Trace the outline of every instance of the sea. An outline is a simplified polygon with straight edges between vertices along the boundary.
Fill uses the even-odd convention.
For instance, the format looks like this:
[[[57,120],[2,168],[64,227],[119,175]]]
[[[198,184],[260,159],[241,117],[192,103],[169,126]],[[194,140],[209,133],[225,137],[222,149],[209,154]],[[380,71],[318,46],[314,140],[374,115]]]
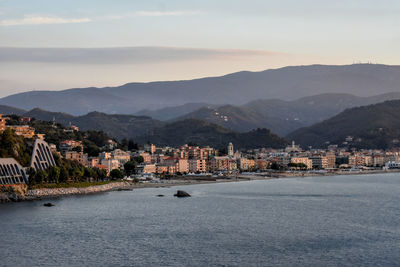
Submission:
[[[0,205],[0,266],[400,266],[400,174],[386,174],[337,176],[279,179],[182,186],[166,188],[148,188],[81,196],[71,196],[50,200],[55,206],[49,208],[42,205],[49,200],[5,204]],[[191,198],[177,198],[172,195],[179,189],[192,194]]]

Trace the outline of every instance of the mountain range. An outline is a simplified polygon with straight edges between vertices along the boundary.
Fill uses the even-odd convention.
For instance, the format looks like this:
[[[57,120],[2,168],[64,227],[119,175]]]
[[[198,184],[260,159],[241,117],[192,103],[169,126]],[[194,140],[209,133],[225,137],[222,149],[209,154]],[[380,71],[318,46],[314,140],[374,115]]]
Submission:
[[[112,137],[119,139],[132,139],[136,142],[143,144],[150,141],[158,145],[169,145],[178,146],[187,143],[194,143],[204,146],[209,145],[218,148],[225,148],[229,142],[234,142],[236,147],[245,149],[254,148],[261,146],[278,148],[287,144],[286,140],[272,133],[267,129],[257,129],[244,133],[239,133],[209,122],[193,119],[189,119],[168,123],[156,120],[149,117],[143,116],[108,114],[97,112],[91,112],[82,116],[75,116],[65,113],[55,112],[51,112],[36,108],[20,115],[31,117],[43,121],[53,121],[67,126],[71,124],[78,126],[82,131],[91,130],[95,130],[102,131]]]
[[[272,133],[267,129],[257,129],[244,133],[240,133],[232,131],[212,123],[201,120],[193,119],[186,119],[184,120],[170,123],[158,128],[156,128],[148,134],[138,136],[135,140],[140,143],[150,142],[157,145],[166,146],[178,146],[189,143],[193,143],[202,146],[209,146],[217,148],[226,148],[229,143],[230,142],[234,143],[236,148],[241,149],[250,149],[264,147],[281,148],[288,144],[286,140]]]
[[[49,112],[41,109],[34,109],[27,112],[9,107],[0,106],[0,110],[6,115],[10,111],[15,111],[24,116],[28,116],[45,121],[54,121],[67,125],[71,123],[80,127],[81,130],[98,130],[103,131],[111,136],[119,139],[130,138],[142,144],[149,141],[159,145],[167,145],[176,146],[191,142],[204,146],[208,145],[221,148],[226,146],[228,142],[233,142],[237,148],[246,149],[260,147],[271,147],[280,148],[287,144],[287,140],[294,140],[305,148],[310,146],[319,148],[334,144],[344,147],[348,146],[358,148],[378,148],[382,149],[398,146],[400,142],[400,100],[392,100],[377,104],[347,109],[333,117],[308,127],[298,129],[288,134],[285,139],[273,134],[269,129],[259,128],[244,132],[240,132],[229,129],[208,121],[191,118],[186,118],[172,122],[164,122],[144,116],[122,115],[111,115],[98,112],[92,112],[82,116],[75,116],[64,113]],[[225,106],[218,110],[223,110],[231,107]]]
[[[370,96],[385,93],[400,92],[400,66],[392,66],[373,64],[353,64],[355,65],[335,66],[317,65],[288,67],[258,72],[239,72],[219,77],[213,77],[182,81],[175,81],[140,83],[129,83],[121,86],[100,88],[79,88],[60,91],[33,91],[11,95],[0,99],[0,104],[26,109],[31,109],[37,107],[50,111],[65,112],[74,115],[81,115],[94,111],[113,114],[132,114],[144,109],[156,109],[196,102],[217,105],[243,105],[251,101],[259,99],[280,99],[288,101],[319,94],[332,93],[347,93],[362,96]]]
[[[26,111],[22,109],[17,108],[5,105],[0,105],[0,114],[6,114],[4,115],[10,114],[21,115],[25,113]]]
[[[133,138],[138,135],[143,134],[157,127],[164,125],[166,123],[144,116],[137,116],[113,114],[111,115],[99,112],[91,112],[85,115],[79,116],[74,116],[66,113],[46,111],[38,108],[36,108],[23,114],[23,116],[28,116],[39,120],[50,121],[55,120],[55,122],[60,123],[67,126],[71,124],[78,126],[82,130],[94,130],[103,131],[112,137],[119,139],[126,138]]]
[[[314,147],[326,147],[327,145],[334,144],[341,146],[348,146],[362,148],[378,148],[382,149],[391,148],[400,144],[400,100],[394,100],[377,104],[349,109],[348,109],[329,119],[309,127],[299,129],[289,134],[287,138],[295,141],[305,147],[311,146]]]
[[[276,99],[252,101],[242,106],[225,105],[217,107],[206,106],[194,111],[173,119],[175,121],[190,118],[205,120],[235,131],[244,132],[257,128],[267,128],[280,136],[284,136],[299,128],[311,125],[320,122],[333,116],[348,108],[373,104],[382,102],[387,100],[400,99],[400,93],[388,93],[375,96],[367,97],[359,97],[349,94],[326,94],[306,97],[291,101],[285,101]],[[152,112],[157,115],[157,110]]]

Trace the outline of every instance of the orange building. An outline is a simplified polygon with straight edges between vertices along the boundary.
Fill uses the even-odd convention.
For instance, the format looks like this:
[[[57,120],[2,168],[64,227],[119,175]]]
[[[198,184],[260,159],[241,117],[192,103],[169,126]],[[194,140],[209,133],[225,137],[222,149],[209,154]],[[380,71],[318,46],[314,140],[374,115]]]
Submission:
[[[23,138],[28,138],[30,139],[34,137],[35,136],[35,132],[34,128],[33,128],[28,125],[17,125],[15,126],[8,126],[8,128],[10,128],[14,130],[16,135],[21,136],[25,137]]]
[[[5,119],[1,113],[0,115],[0,132],[3,132],[5,130],[6,126],[6,117]]]

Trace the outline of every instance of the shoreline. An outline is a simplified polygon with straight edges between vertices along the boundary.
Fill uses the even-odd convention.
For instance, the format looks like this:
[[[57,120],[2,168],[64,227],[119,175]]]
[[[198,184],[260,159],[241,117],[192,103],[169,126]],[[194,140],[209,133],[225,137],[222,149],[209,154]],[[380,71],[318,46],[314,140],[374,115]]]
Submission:
[[[278,179],[299,178],[324,177],[354,175],[367,175],[382,174],[399,173],[400,170],[376,170],[372,171],[350,172],[335,172],[329,173],[307,172],[276,172],[256,173],[242,174],[236,177],[228,176],[217,179],[206,179],[186,178],[166,180],[160,183],[133,183],[125,181],[123,182],[114,182],[102,185],[97,185],[85,187],[53,188],[43,188],[20,190],[14,190],[8,196],[0,193],[0,203],[31,201],[59,198],[64,196],[83,195],[96,194],[114,191],[131,191],[135,189],[152,188],[164,188],[180,186],[195,185],[222,183]]]

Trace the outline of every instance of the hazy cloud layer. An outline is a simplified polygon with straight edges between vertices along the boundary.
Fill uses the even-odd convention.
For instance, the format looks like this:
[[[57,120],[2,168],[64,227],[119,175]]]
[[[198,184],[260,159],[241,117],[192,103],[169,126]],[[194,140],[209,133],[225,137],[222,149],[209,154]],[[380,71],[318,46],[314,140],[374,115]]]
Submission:
[[[191,11],[185,10],[183,11],[139,11],[135,12],[135,15],[138,16],[150,16],[154,17],[163,16],[179,16],[196,15],[202,13],[199,11]]]
[[[33,25],[52,24],[58,24],[79,23],[84,23],[89,22],[92,20],[88,18],[64,18],[52,16],[25,16],[24,18],[20,19],[5,19],[0,21],[0,26],[8,26],[29,25]]]
[[[192,60],[222,59],[226,60],[245,57],[254,57],[261,56],[265,57],[279,55],[284,55],[284,54],[266,51],[225,49],[207,49],[185,48],[153,47],[139,47],[117,48],[14,48],[4,47],[0,49],[0,62],[6,62],[15,63],[22,62],[45,63],[102,64],[138,64],[162,62],[168,62]]]
[[[130,14],[118,15],[112,15],[103,17],[87,18],[67,18],[55,16],[30,15],[26,15],[22,18],[4,19],[0,21],[0,26],[9,26],[32,25],[57,24],[85,23],[97,20],[108,19],[120,19],[132,17],[152,17],[175,16],[184,16],[197,15],[202,13],[199,11],[184,10],[166,11],[148,11],[142,10]],[[0,14],[1,16],[1,9]]]

